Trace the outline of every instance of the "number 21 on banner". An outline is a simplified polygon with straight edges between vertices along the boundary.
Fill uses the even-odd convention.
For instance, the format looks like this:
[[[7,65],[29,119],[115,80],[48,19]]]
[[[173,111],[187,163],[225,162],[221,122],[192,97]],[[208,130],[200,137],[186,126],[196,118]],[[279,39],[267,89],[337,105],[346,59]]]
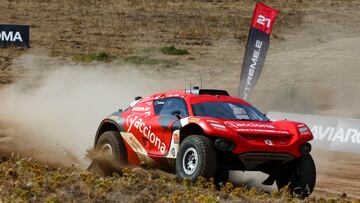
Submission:
[[[262,15],[258,15],[256,23],[257,22],[258,24],[265,25],[267,29],[268,27],[269,29],[271,21],[270,18],[266,18],[266,17]],[[265,24],[266,22],[266,26]]]

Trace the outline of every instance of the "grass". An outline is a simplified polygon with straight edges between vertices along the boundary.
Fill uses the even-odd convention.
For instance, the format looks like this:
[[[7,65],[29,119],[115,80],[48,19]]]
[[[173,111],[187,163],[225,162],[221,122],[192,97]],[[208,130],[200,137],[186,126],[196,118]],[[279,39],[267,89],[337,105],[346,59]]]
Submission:
[[[169,46],[169,47],[167,46],[160,48],[160,52],[166,55],[188,55],[189,53],[189,51],[185,49],[183,49],[175,48],[174,44],[173,46]]]
[[[210,181],[200,177],[197,182],[192,184],[190,180],[184,179],[180,179],[173,175],[164,172],[153,170],[146,170],[139,168],[121,168],[119,173],[114,173],[112,176],[102,177],[94,173],[75,168],[66,168],[52,167],[28,158],[22,158],[13,155],[8,157],[0,156],[0,202],[107,202],[199,202],[203,203],[212,202],[301,202],[303,201],[293,197],[287,192],[286,188],[276,192],[266,193],[255,188],[251,188],[235,186],[229,182],[218,188]],[[305,199],[305,202],[351,202],[344,198],[333,199],[311,198]]]
[[[173,44],[177,46],[194,45],[193,49],[200,53],[207,53],[207,47],[214,44],[220,39],[240,39],[238,43],[246,43],[246,36],[248,32],[250,20],[255,1],[201,1],[193,0],[183,1],[177,0],[173,1],[153,0],[134,0],[118,1],[114,0],[102,1],[67,0],[51,1],[15,1],[6,0],[0,8],[0,12],[7,15],[0,15],[0,21],[8,22],[11,16],[17,16],[16,22],[25,22],[31,25],[32,32],[31,39],[31,46],[45,48],[52,56],[73,56],[74,61],[88,63],[94,61],[112,61],[107,57],[100,57],[95,54],[77,54],[81,53],[98,53],[102,51],[118,56],[137,54],[133,51],[145,44]],[[278,1],[269,1],[270,5],[280,10],[282,14],[275,23],[274,32],[280,35],[283,28],[293,25],[298,25],[301,21],[302,12],[305,3],[312,7],[317,8],[318,4],[313,5],[310,0],[296,1]],[[6,68],[13,63],[1,63],[0,68]],[[8,52],[0,53],[0,57],[6,56]],[[11,54],[10,62],[16,57]],[[237,23],[234,28],[233,21]]]
[[[130,56],[124,58],[124,62],[127,63],[138,65],[160,65],[173,66],[178,65],[178,62],[169,60],[163,59],[152,58],[148,56]]]
[[[79,55],[75,55],[72,59],[77,62],[90,63],[94,61],[109,62],[110,62],[116,58],[117,57],[107,54],[109,53],[103,52],[98,52],[100,53],[83,54]]]
[[[147,55],[149,55],[147,56],[152,55],[158,51],[158,49],[154,47],[149,47],[142,49],[143,54]]]
[[[151,47],[152,48],[146,48],[141,51],[145,54],[144,56],[140,55],[130,56],[124,57],[123,60],[125,63],[139,65],[157,65],[174,66],[178,65],[178,62],[170,60],[154,58],[150,57],[159,49],[155,48]],[[117,58],[117,57],[110,55],[105,52],[101,52],[97,53],[87,54],[76,55],[71,59],[76,62],[86,63],[90,63],[95,61],[106,62],[110,62]],[[174,47],[163,47],[165,52],[169,55],[181,55],[189,52],[186,51],[188,50],[181,49],[177,49]]]

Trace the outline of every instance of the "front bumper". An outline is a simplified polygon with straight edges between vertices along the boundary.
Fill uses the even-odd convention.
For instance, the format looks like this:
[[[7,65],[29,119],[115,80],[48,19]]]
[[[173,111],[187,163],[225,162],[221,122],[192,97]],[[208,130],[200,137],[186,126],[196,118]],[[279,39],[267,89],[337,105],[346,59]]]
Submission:
[[[245,153],[238,156],[239,158],[246,170],[255,170],[261,165],[267,164],[274,165],[278,165],[283,164],[292,160],[296,158],[292,155],[285,153],[275,153],[255,152],[248,152],[250,153]]]

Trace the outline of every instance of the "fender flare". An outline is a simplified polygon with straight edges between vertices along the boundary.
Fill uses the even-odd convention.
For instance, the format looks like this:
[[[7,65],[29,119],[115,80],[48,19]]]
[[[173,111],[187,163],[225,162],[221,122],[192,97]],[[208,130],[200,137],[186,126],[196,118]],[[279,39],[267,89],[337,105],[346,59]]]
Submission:
[[[116,131],[121,132],[125,130],[118,124],[118,123],[113,120],[110,119],[106,119],[102,121],[97,130],[95,137],[94,143],[94,147],[96,147],[97,142],[100,137],[104,132],[109,131]]]

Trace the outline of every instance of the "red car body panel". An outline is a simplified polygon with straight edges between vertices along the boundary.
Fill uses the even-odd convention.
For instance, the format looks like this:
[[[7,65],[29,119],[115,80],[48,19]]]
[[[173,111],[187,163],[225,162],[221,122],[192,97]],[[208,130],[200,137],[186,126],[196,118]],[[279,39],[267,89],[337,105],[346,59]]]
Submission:
[[[227,120],[209,117],[195,116],[191,105],[206,102],[232,102],[251,106],[250,104],[238,98],[229,96],[219,95],[202,95],[184,91],[173,91],[156,94],[140,99],[123,112],[116,112],[102,121],[96,136],[95,143],[108,124],[115,125],[120,132],[126,146],[129,163],[134,165],[147,164],[164,165],[167,160],[176,158],[177,150],[181,140],[182,129],[189,125],[196,125],[200,127],[206,136],[224,139],[234,144],[234,148],[230,151],[236,156],[247,153],[261,152],[278,153],[288,154],[294,157],[301,157],[299,149],[301,145],[313,139],[313,135],[306,125],[302,123],[289,121],[285,120],[281,121],[253,121]],[[166,98],[174,98],[182,98],[186,105],[188,112],[188,116],[179,119],[174,116],[165,116],[155,115],[154,102]],[[308,128],[305,132],[300,133],[299,128]]]

